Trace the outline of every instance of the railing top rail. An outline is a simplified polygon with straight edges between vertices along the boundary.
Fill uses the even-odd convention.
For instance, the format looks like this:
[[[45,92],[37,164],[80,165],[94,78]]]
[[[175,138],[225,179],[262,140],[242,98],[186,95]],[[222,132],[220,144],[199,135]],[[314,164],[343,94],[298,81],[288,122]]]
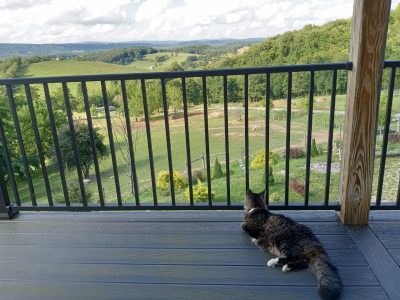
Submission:
[[[386,61],[384,62],[384,66],[385,68],[394,67],[400,67],[400,60],[395,60],[391,61]]]
[[[74,82],[99,81],[108,80],[127,80],[150,79],[172,78],[193,77],[213,76],[257,74],[273,73],[296,72],[318,71],[341,70],[352,70],[352,62],[341,62],[339,63],[330,63],[316,64],[298,65],[276,66],[270,66],[247,68],[221,69],[211,70],[178,71],[174,72],[159,72],[137,73],[113,74],[82,75],[74,76],[35,77],[15,78],[6,78],[0,79],[0,85],[27,84]]]

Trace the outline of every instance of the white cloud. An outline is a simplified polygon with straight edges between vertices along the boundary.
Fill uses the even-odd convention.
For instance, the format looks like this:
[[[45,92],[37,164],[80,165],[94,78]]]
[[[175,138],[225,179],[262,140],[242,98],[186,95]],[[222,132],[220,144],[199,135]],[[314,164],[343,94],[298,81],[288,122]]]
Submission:
[[[161,0],[28,0],[0,0],[0,42],[25,42],[30,43],[94,41],[168,40],[179,40],[213,38],[235,38],[266,37],[289,30],[298,29],[307,24],[321,24],[330,20],[352,17],[352,1],[346,0]],[[400,0],[392,0],[392,8],[400,3]]]

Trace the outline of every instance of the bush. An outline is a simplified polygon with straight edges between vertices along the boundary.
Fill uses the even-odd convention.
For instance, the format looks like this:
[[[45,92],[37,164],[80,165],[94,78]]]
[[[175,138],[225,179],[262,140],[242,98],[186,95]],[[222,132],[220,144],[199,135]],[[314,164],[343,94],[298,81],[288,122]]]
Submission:
[[[204,202],[208,201],[208,190],[206,186],[200,181],[198,180],[196,185],[194,186],[193,187],[193,200],[196,202]],[[187,200],[190,200],[190,192],[188,187],[185,193],[185,196]],[[213,200],[215,197],[215,193],[213,192],[211,192],[211,199]]]
[[[216,158],[212,173],[212,178],[214,179],[224,177],[224,174],[222,170],[221,164],[219,162],[217,156]]]
[[[75,179],[73,182],[72,180],[70,184],[71,188],[70,187],[68,191],[69,199],[71,203],[83,203],[78,180],[77,182]],[[63,193],[55,194],[54,201],[57,203],[65,203],[65,198]],[[93,197],[93,193],[87,190],[86,186],[85,189],[86,203],[90,203]]]
[[[275,202],[277,202],[281,200],[281,195],[280,197],[279,193],[275,193],[277,192],[273,193],[270,195],[270,199]]]
[[[269,167],[269,173],[268,177],[269,179],[269,183],[270,185],[274,184],[274,180],[273,169],[270,165]],[[265,181],[267,177],[265,173],[265,169],[264,171],[263,182],[265,185]]]
[[[296,159],[305,157],[305,153],[303,149],[299,147],[290,147],[289,152],[289,157],[292,159]]]
[[[253,169],[261,168],[265,166],[265,148],[257,152],[254,159],[252,161],[250,165]],[[278,161],[279,155],[278,156],[272,152],[269,152],[269,163],[270,165],[274,164]]]
[[[320,153],[317,147],[316,143],[315,138],[312,139],[311,148],[311,157],[318,156]]]
[[[193,170],[192,171],[192,182],[197,182],[198,180],[203,181],[204,181],[203,171],[200,169],[195,169]]]
[[[392,144],[393,143],[400,143],[400,134],[389,134],[388,139],[388,143]]]
[[[290,180],[289,186],[291,189],[293,191],[300,194],[300,195],[304,196],[305,194],[305,185],[297,182],[297,180],[292,180],[291,182]]]
[[[158,173],[157,184],[158,188],[159,188],[163,190],[168,190],[170,187],[170,179],[169,172],[167,171],[161,171]],[[174,189],[177,190],[181,189],[186,186],[186,181],[184,177],[178,171],[174,171],[173,174],[174,185]]]

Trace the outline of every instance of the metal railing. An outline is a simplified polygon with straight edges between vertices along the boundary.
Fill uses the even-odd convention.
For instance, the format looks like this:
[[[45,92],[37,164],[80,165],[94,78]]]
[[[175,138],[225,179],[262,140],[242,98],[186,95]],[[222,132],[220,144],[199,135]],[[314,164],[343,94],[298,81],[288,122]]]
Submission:
[[[244,133],[244,174],[243,178],[245,190],[250,189],[249,116],[249,77],[257,74],[265,77],[265,132],[264,136],[265,158],[265,191],[268,204],[272,209],[339,209],[340,205],[330,199],[331,166],[334,140],[335,110],[338,70],[351,70],[352,66],[351,62],[337,63],[214,70],[97,75],[25,78],[0,79],[0,88],[4,87],[16,134],[14,143],[18,144],[25,177],[23,181],[16,178],[13,161],[9,148],[10,141],[3,128],[5,120],[0,119],[0,139],[4,164],[0,178],[0,212],[6,213],[14,203],[14,210],[94,210],[201,209],[242,209],[242,199],[237,199],[232,195],[230,143],[230,132],[228,115],[228,80],[232,75],[243,79]],[[318,202],[310,201],[310,183],[313,127],[315,76],[319,72],[330,72],[332,77],[331,86],[328,135],[326,153],[326,164],[324,198]],[[292,202],[290,198],[291,128],[293,74],[298,72],[309,74],[308,95],[305,165],[305,177],[303,201]],[[284,200],[280,203],[270,202],[271,188],[268,178],[270,165],[269,161],[271,125],[271,77],[275,74],[285,74],[287,81],[286,114],[286,124],[284,152]],[[224,201],[213,201],[212,192],[211,163],[207,80],[210,76],[222,78],[223,100],[223,135],[224,139],[226,196]],[[192,153],[190,137],[188,97],[186,84],[188,78],[198,78],[201,82],[201,93],[204,128],[204,140],[206,164],[207,201],[203,203],[195,203],[191,161]],[[180,79],[184,125],[184,135],[187,167],[188,201],[177,201],[174,185],[174,175],[173,154],[170,125],[169,106],[166,84],[171,79]],[[140,82],[150,174],[152,202],[145,202],[141,200],[140,185],[136,174],[135,147],[132,132],[128,102],[127,85],[131,80]],[[156,80],[161,85],[161,96],[166,146],[166,159],[168,163],[170,201],[158,202],[159,194],[157,189],[152,136],[152,125],[148,105],[148,91],[145,83],[150,80]],[[100,82],[111,158],[112,173],[116,195],[116,202],[111,203],[105,196],[99,161],[97,154],[94,128],[87,87],[88,82]],[[92,154],[98,193],[98,203],[90,203],[87,198],[75,130],[76,122],[71,106],[71,101],[68,87],[69,83],[80,83]],[[129,166],[132,172],[133,201],[127,203],[122,195],[110,107],[107,85],[110,81],[119,82],[122,101],[123,116],[126,128],[129,157]],[[70,199],[70,187],[66,179],[65,164],[59,141],[59,132],[54,115],[51,93],[49,84],[61,84],[69,130],[71,134],[72,148],[76,166],[81,203],[73,203]],[[43,148],[34,108],[34,101],[31,89],[31,85],[41,85],[46,103],[54,150],[54,159],[57,163],[65,204],[55,203]],[[45,189],[47,196],[47,204],[37,203],[35,190],[24,142],[14,95],[22,91],[27,103]],[[391,77],[388,97],[387,116],[383,139],[379,178],[376,203],[372,204],[372,209],[400,209],[398,192],[396,204],[383,205],[381,199],[391,114],[395,81],[395,74],[400,62],[386,62],[385,67],[391,69]],[[20,194],[21,186],[25,181],[29,192],[29,199],[21,199]]]

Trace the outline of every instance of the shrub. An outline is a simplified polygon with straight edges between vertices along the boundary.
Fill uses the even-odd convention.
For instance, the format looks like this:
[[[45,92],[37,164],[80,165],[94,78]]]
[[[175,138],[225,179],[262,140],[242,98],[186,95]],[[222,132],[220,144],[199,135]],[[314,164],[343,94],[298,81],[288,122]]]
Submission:
[[[275,193],[277,192],[273,193],[270,195],[270,199],[275,202],[277,202],[281,200],[281,195],[280,197],[279,193]]]
[[[305,185],[298,182],[296,181],[298,180],[293,180],[291,181],[290,181],[289,185],[292,191],[298,193],[303,196],[305,195]]]
[[[317,156],[320,154],[320,153],[317,147],[316,143],[315,138],[312,139],[311,148],[311,155],[312,157]]]
[[[270,165],[269,168],[269,174],[268,176],[269,180],[269,184],[272,184],[270,185],[274,184],[274,180],[273,169]],[[265,169],[264,172],[263,180],[264,184],[267,177],[265,173]]]
[[[203,171],[200,169],[195,169],[193,170],[192,171],[192,182],[197,182],[198,180],[203,181],[204,181]]]
[[[80,189],[78,180],[74,180],[70,183],[71,189],[70,187],[68,191],[69,193],[69,199],[71,203],[83,203]],[[57,203],[65,203],[65,198],[63,193],[57,193],[56,195],[55,193],[54,201]],[[91,192],[85,187],[85,194],[87,203],[90,203],[93,197],[93,193]]]
[[[163,190],[168,190],[170,187],[170,176],[168,171],[161,171],[158,173],[157,184],[158,188],[162,189]],[[174,189],[177,190],[181,189],[186,186],[186,181],[184,177],[178,171],[174,171],[173,174],[174,185]]]
[[[392,144],[393,143],[400,143],[400,134],[389,134],[388,139],[388,143]]]
[[[198,180],[196,185],[194,186],[193,187],[193,200],[196,202],[204,202],[208,201],[208,190],[206,186],[200,181]],[[190,193],[189,188],[187,188],[185,194],[186,199],[190,200]],[[211,199],[213,200],[215,197],[215,193],[213,192],[211,192]]]
[[[221,164],[219,162],[217,156],[216,158],[212,173],[212,178],[214,179],[224,177],[224,174],[222,170]]]
[[[252,161],[250,165],[253,169],[261,168],[265,166],[265,148],[257,152],[254,159]],[[274,152],[269,152],[269,163],[270,165],[274,164],[278,161],[279,157],[280,156],[273,153]]]
[[[303,149],[299,147],[290,147],[289,152],[289,157],[292,159],[296,159],[305,157],[305,153]]]

